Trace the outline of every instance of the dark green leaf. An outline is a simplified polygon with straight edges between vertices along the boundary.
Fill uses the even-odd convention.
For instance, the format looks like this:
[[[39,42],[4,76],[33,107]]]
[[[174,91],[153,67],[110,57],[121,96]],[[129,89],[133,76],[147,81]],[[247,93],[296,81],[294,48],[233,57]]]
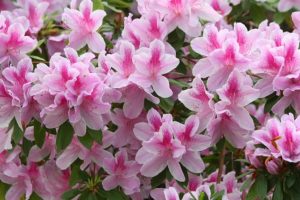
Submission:
[[[275,189],[273,195],[272,200],[283,200],[283,196],[282,183],[279,181],[278,181],[275,187]]]
[[[102,135],[103,137],[102,132],[101,130],[94,130],[87,127],[87,134],[89,134],[92,139],[98,143],[101,143],[102,141]]]
[[[160,102],[159,104],[160,108],[162,108],[166,113],[170,113],[172,110],[174,106],[175,102],[170,98],[160,98]]]
[[[23,137],[23,132],[21,128],[19,126],[15,118],[10,122],[9,127],[9,129],[13,129],[12,138],[15,144],[18,144],[21,140]]]
[[[166,179],[166,171],[168,170],[164,170],[156,176],[151,179],[151,184],[152,188],[156,188],[162,184],[163,184]]]
[[[256,179],[252,186],[251,187],[247,195],[246,200],[262,200],[266,197],[267,193],[267,191],[268,185],[267,180],[265,176],[261,174],[259,174]]]
[[[43,145],[45,140],[46,133],[46,129],[41,123],[36,120],[34,120],[34,135],[35,143],[36,143],[38,147],[42,148]]]
[[[116,189],[109,191],[106,193],[107,200],[125,200],[127,199],[125,195],[123,194],[122,193],[122,192]]]
[[[89,135],[91,134],[86,134],[82,137],[78,137],[78,138],[82,145],[83,144],[86,148],[90,149],[92,147],[93,143],[93,138]]]
[[[187,83],[186,82],[180,81],[173,79],[169,79],[170,84],[177,86],[181,88],[187,88],[191,86]]]
[[[77,189],[74,189],[70,190],[66,192],[62,195],[62,199],[65,200],[70,200],[77,196],[79,193],[80,195],[80,191]]]
[[[74,132],[73,128],[69,122],[66,122],[60,126],[57,134],[56,143],[56,147],[58,152],[62,151],[63,150],[71,143]]]
[[[267,97],[266,96],[267,100],[264,107],[264,111],[265,113],[269,113],[274,105],[278,102],[276,101],[279,101],[280,97],[278,96],[274,93],[272,94]]]
[[[168,42],[174,47],[176,51],[180,50],[183,46],[185,37],[185,33],[181,30],[178,28],[175,29],[175,30],[168,35]]]

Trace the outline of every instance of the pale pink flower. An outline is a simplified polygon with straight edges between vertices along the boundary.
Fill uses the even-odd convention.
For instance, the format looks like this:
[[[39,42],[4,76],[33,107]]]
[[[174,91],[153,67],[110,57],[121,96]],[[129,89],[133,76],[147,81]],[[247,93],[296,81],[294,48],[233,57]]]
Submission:
[[[63,34],[56,36],[52,36],[48,38],[47,45],[48,55],[51,56],[58,52],[62,53],[66,45],[66,42],[68,38],[68,35],[64,34]]]
[[[227,84],[217,91],[221,100],[215,104],[215,110],[217,117],[216,119],[212,120],[208,127],[208,132],[212,137],[212,142],[215,143],[223,136],[234,146],[238,148],[241,148],[245,146],[249,136],[250,131],[254,130],[254,123],[248,111],[244,107],[259,97],[259,91],[252,88],[252,81],[250,77],[246,76],[235,70],[230,76]]]
[[[24,16],[29,20],[30,28],[29,26],[29,31],[34,34],[39,32],[39,31],[43,26],[43,18],[49,5],[47,2],[40,2],[36,0],[18,0],[18,4],[21,8],[20,9],[16,9],[15,12],[20,16]]]
[[[253,121],[250,116],[248,111],[243,107],[258,99],[260,92],[252,87],[253,84],[251,78],[241,73],[235,69],[230,76],[226,85],[221,88],[217,90],[217,92],[221,100],[221,101],[215,104],[215,108],[219,111],[224,110],[228,110],[231,114],[233,118],[235,118],[237,123],[243,128],[247,130],[254,130],[254,125]]]
[[[136,71],[136,68],[133,62],[133,57],[135,53],[135,49],[133,45],[130,42],[126,41],[121,41],[120,45],[117,52],[116,53],[107,55],[106,63],[110,66],[110,68],[114,69],[116,71],[110,76],[110,80],[112,87],[116,88],[120,88],[128,86],[130,83],[129,77]]]
[[[191,46],[194,51],[204,56],[208,56],[209,54],[210,53],[217,49],[220,49],[227,36],[228,32],[228,30],[227,29],[223,29],[219,30],[217,28],[214,24],[209,24],[205,26],[202,37],[194,38],[191,42]],[[210,70],[209,66],[208,68],[203,67],[204,68],[200,70]],[[194,69],[195,71],[195,68],[201,68],[195,66]],[[198,72],[194,72],[194,74],[197,73]]]
[[[180,93],[179,92],[178,98],[187,108],[195,112],[199,118],[200,122],[199,128],[200,130],[204,130],[207,126],[210,120],[214,117],[213,106],[214,105],[213,100],[213,95],[211,94],[207,91],[203,82],[200,78],[197,77],[193,80],[192,87],[193,88],[185,90]]]
[[[278,140],[278,147],[280,151],[280,153],[283,159],[289,162],[291,162],[296,163],[300,161],[300,133],[296,128],[294,123],[290,121],[284,121],[282,125],[283,127],[281,134],[281,138],[282,139]]]
[[[13,67],[13,66],[6,68],[2,71],[2,79],[0,79],[0,109],[0,113],[2,113],[0,121],[1,126],[8,126],[8,123],[15,117],[20,126],[25,125],[30,122],[31,118],[38,116],[38,109],[36,103],[33,99],[29,94],[29,91],[31,87],[31,82],[29,74],[33,70],[33,66],[29,58],[24,58],[18,63],[17,67]]]
[[[125,116],[123,111],[120,109],[115,109],[112,114],[111,118],[112,122],[118,126],[118,128],[114,133],[114,137],[112,145],[115,147],[119,148],[126,145],[132,145],[131,149],[135,147],[139,149],[140,143],[136,138],[134,135],[133,130],[136,124],[141,122],[145,120],[144,119],[142,115],[134,119],[130,119]]]
[[[0,64],[4,62],[11,62],[15,64],[23,58],[27,57],[25,53],[28,53],[34,49],[37,43],[38,42],[34,39],[30,38],[29,36],[25,36],[25,32],[28,31],[19,23],[14,23],[7,28],[7,32],[6,33],[0,32],[0,47],[1,45],[0,54]]]
[[[273,93],[274,91],[273,81],[280,71],[284,63],[284,59],[280,54],[279,48],[275,49],[271,49],[265,49],[261,54],[261,56],[259,60],[252,70],[254,73],[261,77],[262,78],[256,82],[255,88],[259,89],[261,93],[261,97],[265,97]]]
[[[197,64],[193,70],[193,74],[202,78],[208,77],[207,85],[209,90],[213,90],[214,91],[222,86],[227,80],[229,76],[234,69],[237,69],[242,72],[247,70],[250,62],[251,61],[239,52],[239,44],[233,39],[228,39],[223,43],[222,48],[215,50],[206,58],[201,59]],[[209,68],[209,70],[203,68]]]
[[[159,131],[161,127],[164,123],[171,123],[173,120],[172,115],[168,114],[164,114],[162,117],[159,112],[153,108],[152,108],[148,111],[147,116],[147,123],[145,122],[140,122],[135,124],[133,131],[137,139],[141,140],[142,141],[146,141],[150,139],[154,136],[154,133]]]
[[[155,40],[151,43],[149,48],[144,47],[139,49],[136,53],[133,58],[133,62],[136,67],[136,73],[131,76],[131,80],[136,84],[144,88],[148,88],[152,87],[155,92],[160,96],[164,98],[169,97],[173,94],[172,90],[170,88],[169,81],[164,75],[169,72],[176,68],[180,61],[173,55],[165,53],[165,46],[160,40]]]
[[[109,152],[105,151],[101,145],[97,143],[94,142],[91,148],[92,149],[88,149],[80,143],[78,139],[74,137],[71,144],[63,151],[61,155],[59,155],[56,161],[57,166],[61,169],[63,170],[68,168],[77,158],[84,161],[80,167],[81,169],[82,170],[89,166],[92,163],[94,163],[101,167],[103,164],[103,160],[108,157],[110,156]]]
[[[0,128],[0,153],[1,153],[6,150],[9,150],[13,148],[12,143],[11,143],[13,131],[11,130],[6,129],[8,128]]]
[[[126,87],[121,89],[122,94],[121,101],[124,102],[123,109],[125,116],[131,119],[133,119],[139,116],[144,108],[144,104],[145,100],[146,99],[155,104],[157,104],[160,102],[159,98],[158,98],[151,94],[151,91],[140,87],[135,84],[131,84]]]
[[[293,12],[291,16],[292,18],[292,20],[294,24],[295,28],[295,32],[299,34],[300,34],[300,12]]]
[[[202,0],[182,0],[170,1],[164,0],[162,1],[155,1],[152,6],[156,10],[164,16],[165,16],[165,20],[167,24],[169,31],[170,32],[177,27],[181,29],[187,34],[194,37],[200,35],[201,28],[201,24],[199,23],[199,19],[215,22],[221,20],[221,15],[218,14],[209,4]]]
[[[223,16],[224,16],[228,15],[231,11],[232,9],[229,3],[231,3],[227,0],[210,0],[208,1],[212,8],[216,11]]]
[[[225,195],[223,196],[222,200],[240,200],[241,198],[242,193],[239,188],[238,185],[237,180],[235,176],[235,172],[231,172],[225,175],[224,174],[223,180],[218,186],[217,184],[217,189],[220,191],[224,190],[225,191]]]
[[[103,38],[97,31],[102,24],[103,19],[106,14],[103,10],[99,10],[93,11],[93,2],[90,0],[83,0],[80,4],[79,11],[74,9],[65,8],[65,10],[62,15],[62,19],[65,24],[72,30],[70,36],[70,46],[76,49],[79,49],[83,47],[87,44],[90,49],[94,52],[99,53],[105,49],[105,43]]]
[[[69,190],[70,188],[69,182],[70,174],[68,170],[60,170],[56,165],[54,160],[50,160],[43,165],[39,167],[39,176],[35,179],[34,180],[34,190],[41,198],[46,199],[60,199],[63,193]]]
[[[184,125],[177,122],[174,122],[173,128],[175,133],[176,138],[178,138],[182,144],[183,145],[185,146],[186,150],[185,155],[184,153],[180,162],[190,171],[194,173],[201,173],[205,168],[204,162],[202,160],[200,156],[200,152],[210,147],[211,142],[211,138],[208,136],[199,134],[199,120],[197,116],[193,115],[186,120],[186,121]]]
[[[163,124],[159,132],[155,133],[153,137],[149,140],[144,142],[142,148],[138,152],[136,156],[137,163],[143,164],[141,170],[141,174],[147,177],[153,177],[157,175],[162,171],[168,166],[170,172],[175,179],[179,181],[184,181],[185,179],[183,172],[179,163],[186,150],[185,148],[178,139],[174,138],[173,132],[172,128],[170,124]]]
[[[93,55],[85,54],[77,58],[77,53],[68,49],[65,54],[70,58],[70,60],[62,57],[56,54],[50,59],[50,68],[40,63],[35,71],[34,75],[37,80],[31,90],[31,94],[37,101],[43,109],[40,114],[43,122],[48,128],[57,128],[68,119],[73,126],[77,135],[84,135],[86,131],[86,126],[92,129],[97,130],[103,127],[106,122],[103,115],[109,112],[110,106],[110,100],[119,98],[119,92],[117,94],[104,84],[97,73],[93,72],[93,66],[89,61]]]
[[[110,154],[109,158],[105,158],[103,162],[103,166],[104,170],[108,173],[108,176],[104,179],[102,183],[105,190],[111,190],[117,187],[117,186],[121,186],[124,191],[127,195],[133,194],[140,186],[140,181],[137,176],[138,172],[139,174],[140,166],[135,161],[129,160],[128,161],[127,153],[124,149],[116,153],[115,157],[114,157]]]
[[[167,35],[167,27],[165,23],[158,14],[159,13],[152,12],[151,13],[144,15],[140,18],[132,20],[132,15],[130,15],[126,18],[125,19],[124,25],[124,29],[122,32],[122,38],[126,40],[131,42],[134,46],[137,49],[144,46],[148,47],[151,42],[156,39],[163,41],[164,41]]]
[[[278,4],[278,10],[281,12],[285,12],[289,10],[294,7],[295,8],[300,9],[300,2],[296,0],[280,0],[280,2]]]
[[[167,188],[169,189],[164,189],[163,193],[164,191],[165,200],[180,200],[179,197],[179,196],[175,188],[171,187]]]
[[[259,130],[257,130],[253,133],[252,137],[257,141],[259,142],[268,148],[271,152],[273,156],[278,157],[279,155],[278,141],[281,137],[280,135],[283,130],[282,131],[283,128],[278,119],[275,118],[273,119],[268,120],[265,127]]]

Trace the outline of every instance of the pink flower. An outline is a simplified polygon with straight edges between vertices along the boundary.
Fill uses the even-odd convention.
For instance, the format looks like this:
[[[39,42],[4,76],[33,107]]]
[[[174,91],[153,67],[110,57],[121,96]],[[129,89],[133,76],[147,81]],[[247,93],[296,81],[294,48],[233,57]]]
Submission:
[[[124,102],[123,108],[124,114],[127,118],[133,119],[139,116],[144,108],[144,104],[145,100],[146,99],[155,104],[158,104],[160,100],[158,98],[151,94],[151,91],[147,89],[144,89],[140,87],[135,84],[131,84],[121,90],[122,94],[121,101]]]
[[[91,149],[88,149],[79,142],[77,138],[73,138],[72,143],[65,149],[61,155],[57,158],[56,163],[59,168],[63,170],[68,168],[77,158],[79,158],[84,161],[80,167],[82,171],[84,169],[92,163],[94,163],[98,165],[98,166],[102,166],[103,164],[103,160],[109,156],[109,152],[103,150],[102,146],[96,143],[92,145]]]
[[[212,24],[208,24],[210,25],[206,25],[203,32],[203,36],[201,37],[196,38],[191,41],[191,46],[194,51],[204,56],[208,56],[213,51],[222,47],[222,44],[225,40],[228,33],[228,29],[224,29],[218,30],[216,26]],[[194,69],[192,70],[196,70],[195,68],[196,68],[200,70],[200,67],[195,66]],[[199,72],[194,71],[194,75],[195,74]],[[204,66],[201,70],[205,70]]]
[[[105,49],[105,43],[101,35],[97,31],[102,24],[103,19],[106,14],[103,10],[99,10],[93,11],[93,4],[91,0],[83,0],[80,4],[79,11],[72,9],[66,8],[62,15],[62,19],[67,26],[72,30],[70,36],[70,46],[76,49],[79,49],[83,47],[87,44],[90,49],[95,52],[98,53]]]
[[[280,54],[280,53],[279,49],[267,49],[263,51],[260,59],[253,69],[253,72],[261,77],[261,79],[256,83],[255,88],[259,89],[261,92],[261,97],[265,97],[269,95],[274,92],[274,87],[273,82],[275,78],[280,71],[284,63],[284,59]]]
[[[300,12],[293,12],[291,16],[292,18],[292,20],[294,24],[295,28],[295,33],[296,31],[299,35],[300,33]]]
[[[12,138],[12,134],[13,134],[12,130],[8,130],[7,128],[0,128],[0,153],[4,152],[3,151],[12,149],[13,147],[11,143]]]
[[[247,130],[254,130],[254,124],[248,112],[244,107],[254,101],[259,97],[259,90],[252,88],[252,81],[250,77],[244,75],[236,70],[235,69],[230,76],[226,85],[221,88],[217,90],[217,92],[221,100],[221,101],[215,104],[215,106],[218,111],[225,110],[229,110],[233,118],[235,118],[237,123],[243,128]]]
[[[70,175],[69,171],[63,171],[57,168],[57,167],[54,160],[50,160],[43,165],[39,167],[39,177],[37,177],[34,181],[34,190],[41,198],[46,199],[60,199],[63,193],[68,190],[70,189],[69,182]]]
[[[235,176],[235,172],[231,172],[227,174],[223,177],[223,179],[222,183],[217,186],[218,190],[220,191],[224,190],[225,191],[225,195],[223,197],[224,200],[240,200],[241,198],[242,193],[238,187],[238,185],[237,180]]]
[[[18,0],[18,3],[21,8],[14,11],[21,16],[25,16],[29,21],[30,25],[29,30],[31,33],[38,33],[39,31],[43,26],[43,18],[47,9],[49,4],[46,2],[41,2],[34,0]]]
[[[268,172],[273,175],[276,175],[280,173],[280,170],[282,166],[282,160],[276,158],[270,157],[265,160],[265,165]]]
[[[174,122],[174,126],[173,127],[175,134],[176,138],[178,138],[182,145],[184,145],[186,149],[186,151],[182,158],[180,162],[190,171],[194,173],[201,173],[205,168],[205,166],[201,158],[199,153],[204,150],[210,147],[211,142],[211,138],[209,136],[201,135],[199,133],[199,120],[197,116],[193,115],[192,114],[186,121],[184,125],[179,123]]]
[[[164,41],[167,35],[167,29],[166,24],[157,13],[152,12],[144,15],[140,18],[132,20],[132,16],[130,14],[126,19],[125,17],[124,25],[124,29],[122,32],[122,38],[132,43],[136,49],[144,46],[148,47],[150,43],[156,39],[163,41]]]
[[[167,188],[169,189],[164,189],[163,193],[164,191],[165,200],[180,200],[179,197],[179,196],[175,188],[171,187]]]
[[[135,124],[140,123],[138,122],[144,121],[143,116],[139,116],[139,117],[134,119],[130,119],[126,117],[121,109],[115,109],[111,116],[112,122],[118,126],[118,128],[114,133],[113,147],[114,146],[118,148],[119,148],[126,145],[132,145],[131,148],[135,148],[133,147],[139,148],[140,143],[136,138],[134,135],[133,131]]]
[[[148,141],[143,142],[143,146],[138,152],[136,156],[137,163],[143,164],[141,170],[141,174],[147,177],[153,177],[157,175],[162,171],[168,166],[170,172],[175,179],[179,181],[184,181],[185,179],[183,172],[179,163],[186,151],[185,147],[181,143],[178,139],[174,138],[173,132],[172,128],[170,124],[163,124],[159,132],[155,133],[153,137]]]
[[[278,4],[278,10],[281,12],[285,12],[289,10],[294,7],[298,9],[300,9],[300,2],[299,2],[295,0],[280,0],[280,2]]]
[[[296,163],[300,161],[300,134],[299,130],[296,130],[296,128],[293,122],[289,121],[284,121],[283,124],[283,129],[281,133],[281,137],[282,137],[278,142],[280,153],[283,159],[289,162],[291,162]]]
[[[104,179],[102,183],[105,190],[111,190],[117,187],[117,186],[121,186],[126,194],[129,195],[134,193],[140,186],[140,181],[137,177],[138,172],[139,174],[140,165],[139,165],[134,161],[128,160],[127,153],[125,150],[120,150],[114,157],[110,154],[109,158],[105,158],[103,162],[103,166],[104,170],[108,173],[108,176]]]
[[[193,81],[191,89],[188,89],[181,92],[178,96],[179,101],[180,101],[189,109],[197,113],[197,117],[198,116],[200,121],[200,125],[199,130],[204,130],[207,126],[210,120],[214,117],[213,106],[213,95],[209,93],[206,89],[204,84],[201,79],[196,77]]]
[[[279,155],[278,141],[281,137],[280,135],[283,130],[282,129],[282,125],[281,125],[279,120],[277,119],[269,119],[265,127],[259,130],[257,130],[253,133],[252,137],[257,141],[261,143],[268,148],[271,152],[273,156],[278,157]]]
[[[47,43],[48,55],[51,56],[58,52],[63,52],[64,48],[65,48],[67,39],[68,39],[68,35],[64,34],[60,34],[62,35],[54,36],[49,37]]]
[[[230,5],[228,4],[231,3],[227,0],[210,0],[208,1],[212,8],[223,16],[224,16],[228,15],[231,11],[232,9]]]
[[[85,135],[87,125],[90,129],[98,130],[103,127],[105,123],[103,115],[109,112],[111,96],[116,100],[119,98],[119,93],[115,94],[101,80],[97,73],[93,72],[93,65],[88,61],[92,58],[88,54],[77,58],[77,54],[69,49],[66,53],[70,60],[57,55],[52,56],[50,63],[50,69],[48,66],[40,64],[35,71],[34,75],[37,80],[31,90],[31,94],[40,105],[42,107],[41,116],[43,123],[49,128],[57,128],[68,119],[73,126],[77,135]]]
[[[129,77],[135,72],[136,68],[133,62],[133,57],[135,53],[135,49],[133,45],[130,42],[126,41],[122,41],[120,44],[118,51],[116,53],[107,55],[107,64],[116,71],[116,72],[111,75],[111,80],[110,80],[112,87],[116,88],[120,88],[128,86],[130,83]]]
[[[23,58],[18,64],[16,68],[12,66],[4,69],[2,72],[3,77],[0,80],[0,113],[4,113],[3,114],[0,121],[1,126],[8,126],[8,123],[15,117],[20,126],[29,123],[32,117],[38,117],[38,109],[36,103],[33,99],[29,94],[29,92],[31,85],[31,81],[29,75],[29,73],[33,70],[33,66],[29,58]]]
[[[191,36],[196,36],[200,35],[201,25],[199,22],[199,19],[203,19],[209,21],[215,22],[221,19],[221,15],[218,14],[209,4],[202,0],[182,0],[170,1],[165,0],[157,2],[155,1],[154,5],[151,6],[163,15],[168,26],[169,32],[173,31],[177,26],[181,29],[187,34]]]
[[[7,32],[5,33],[0,32],[0,46],[2,47],[0,50],[0,64],[4,62],[8,62],[9,61],[15,64],[23,58],[25,58],[27,53],[31,51],[36,47],[37,41],[33,39],[28,36],[25,36],[25,32],[27,31],[22,25],[18,23],[14,23],[8,27]]]
[[[239,51],[239,45],[236,41],[232,39],[228,39],[223,43],[222,48],[214,51],[206,58],[200,60],[197,64],[193,70],[193,74],[202,78],[208,77],[207,85],[209,90],[213,90],[214,91],[222,86],[227,80],[229,76],[234,69],[237,69],[242,72],[247,70],[249,65],[250,60],[243,55]],[[203,68],[210,68],[206,69]]]
[[[138,139],[142,141],[147,141],[153,137],[155,132],[158,132],[163,124],[166,123],[171,123],[173,119],[171,114],[164,114],[161,118],[161,115],[154,109],[152,108],[148,111],[147,116],[147,124],[146,122],[142,122],[136,123],[133,130],[136,137]]]
[[[135,84],[139,85],[144,88],[148,88],[152,87],[155,92],[160,96],[164,98],[171,96],[173,92],[170,88],[169,83],[167,78],[163,75],[173,70],[179,64],[179,60],[173,55],[165,53],[165,46],[160,40],[155,40],[151,43],[149,48],[144,47],[139,49],[134,56],[133,60],[136,67],[136,73],[132,75],[131,79]]]

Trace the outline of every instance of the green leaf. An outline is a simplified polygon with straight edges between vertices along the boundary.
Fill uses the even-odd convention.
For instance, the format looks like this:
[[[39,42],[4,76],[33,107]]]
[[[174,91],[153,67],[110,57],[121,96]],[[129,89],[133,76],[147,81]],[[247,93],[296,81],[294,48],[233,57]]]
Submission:
[[[16,145],[17,144],[21,141],[21,140],[23,137],[23,132],[21,128],[19,126],[15,118],[12,118],[14,119],[10,122],[9,126],[9,130],[12,129],[13,129],[12,138]]]
[[[109,191],[106,193],[107,200],[127,200],[126,196],[120,191],[116,189]]]
[[[31,58],[35,60],[42,61],[47,61],[45,59],[39,56],[34,55],[30,55]]]
[[[169,79],[170,84],[177,86],[181,88],[187,88],[191,86],[187,83],[186,82],[180,81],[173,79]]]
[[[159,104],[160,108],[162,108],[166,113],[170,113],[172,110],[174,106],[175,102],[170,98],[160,98],[160,102]]]
[[[103,0],[93,0],[93,10],[103,10],[104,8],[102,1]]]
[[[60,126],[57,134],[56,143],[56,147],[58,152],[62,151],[63,150],[71,143],[74,132],[73,128],[69,122],[68,121],[66,122]]]
[[[92,139],[98,143],[101,143],[102,141],[102,139],[103,135],[101,130],[94,130],[87,127],[87,134],[89,134]]]
[[[283,192],[282,185],[280,181],[278,181],[275,187],[275,189],[273,195],[272,200],[283,200]]]
[[[222,200],[222,198],[224,195],[225,191],[223,190],[215,193],[211,196],[211,200]]]
[[[156,176],[151,179],[151,184],[152,188],[156,188],[162,184],[166,179],[166,171],[168,170],[164,170]]]
[[[36,120],[34,120],[34,136],[35,142],[39,148],[42,148],[43,145],[45,140],[46,134],[46,128],[42,125],[41,124],[41,123]]]
[[[86,148],[90,149],[92,147],[93,143],[93,138],[88,134],[86,134],[82,137],[78,137],[78,138],[82,145],[83,144]]]
[[[62,197],[63,200],[70,200],[77,196],[79,193],[80,195],[80,191],[77,189],[72,189],[68,191],[63,194]]]
[[[242,191],[247,190],[250,186],[252,181],[251,178],[249,178],[245,181],[244,181],[240,189],[240,191]]]
[[[276,101],[279,101],[280,97],[275,94],[277,93],[274,93],[265,98],[267,99],[267,100],[264,107],[264,113],[269,113],[274,105],[278,102]]]
[[[267,189],[268,185],[267,180],[265,176],[261,174],[259,174],[256,179],[252,186],[251,187],[247,195],[246,200],[262,200],[266,197],[267,193]]]
[[[175,29],[175,30],[171,32],[168,36],[168,40],[167,41],[174,47],[176,51],[180,50],[183,46],[185,38],[185,33],[181,30],[178,28]]]

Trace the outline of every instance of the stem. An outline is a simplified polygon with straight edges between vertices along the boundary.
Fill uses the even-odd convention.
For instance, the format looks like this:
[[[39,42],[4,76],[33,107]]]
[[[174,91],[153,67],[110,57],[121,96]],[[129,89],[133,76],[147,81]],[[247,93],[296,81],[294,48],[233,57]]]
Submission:
[[[224,138],[222,142],[221,140],[222,144],[222,149],[219,160],[219,167],[217,179],[217,183],[220,183],[221,181],[224,168],[224,162],[226,151],[225,140]]]

